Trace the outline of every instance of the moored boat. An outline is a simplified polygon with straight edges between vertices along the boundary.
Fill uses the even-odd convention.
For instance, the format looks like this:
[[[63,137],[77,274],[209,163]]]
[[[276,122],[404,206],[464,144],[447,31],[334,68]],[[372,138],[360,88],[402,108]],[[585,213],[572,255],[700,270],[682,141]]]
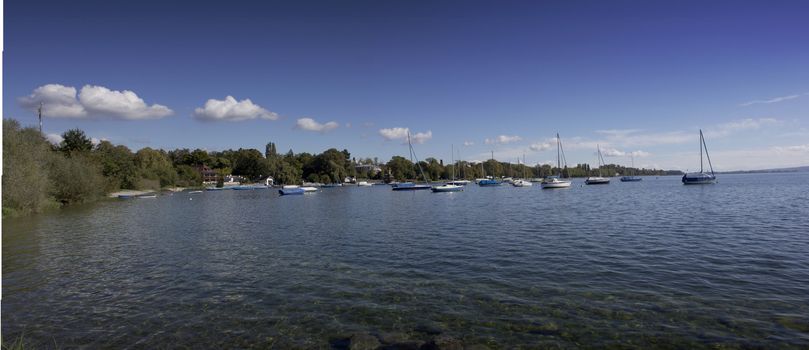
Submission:
[[[299,187],[295,187],[293,188],[282,188],[278,190],[280,196],[288,195],[300,195],[305,193],[304,189]]]
[[[416,184],[412,182],[402,182],[404,183],[399,183],[392,186],[392,190],[395,191],[404,191],[419,190],[423,190],[430,189],[431,187],[427,185],[422,185]]]
[[[709,155],[702,131],[699,131],[700,137],[700,171],[698,172],[687,173],[683,175],[682,180],[683,184],[687,185],[698,184],[713,184],[717,182],[716,177],[714,173]],[[704,147],[704,152],[709,164],[710,169],[710,173],[704,172],[703,165],[703,149]]]
[[[557,132],[556,136],[557,144],[557,169],[559,169],[559,173],[554,176],[549,176],[544,179],[541,183],[541,189],[547,189],[568,188],[572,186],[572,182],[568,180],[563,180],[561,177],[561,167],[562,159],[564,159],[564,155],[560,138],[559,134]],[[566,165],[566,158],[565,160],[565,167]]]
[[[432,192],[458,192],[463,191],[464,187],[465,186],[450,184],[446,184],[444,185],[434,186],[431,188]]]
[[[602,155],[600,151],[600,147],[601,146],[597,145],[598,163],[599,164],[598,173],[599,175],[595,177],[589,177],[585,180],[585,184],[590,185],[609,184],[610,179],[602,176],[602,172],[601,169],[605,166],[605,162]]]

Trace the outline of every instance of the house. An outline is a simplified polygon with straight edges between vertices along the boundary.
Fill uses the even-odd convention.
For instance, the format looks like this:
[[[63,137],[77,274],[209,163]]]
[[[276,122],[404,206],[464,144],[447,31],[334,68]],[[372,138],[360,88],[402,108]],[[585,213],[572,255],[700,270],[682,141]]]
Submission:
[[[357,174],[366,174],[366,173],[370,176],[375,176],[377,173],[381,172],[381,168],[377,165],[371,164],[356,164],[355,166],[355,170]]]
[[[198,165],[193,168],[201,175],[203,183],[216,183],[218,176],[216,172],[205,165]]]

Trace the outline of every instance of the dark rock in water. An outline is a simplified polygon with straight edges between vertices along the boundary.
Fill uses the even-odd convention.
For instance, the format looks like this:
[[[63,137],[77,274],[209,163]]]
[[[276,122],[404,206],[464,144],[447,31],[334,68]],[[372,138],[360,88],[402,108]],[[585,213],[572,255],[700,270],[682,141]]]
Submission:
[[[408,341],[410,342],[391,343],[393,344],[384,345],[377,349],[381,350],[420,350],[423,343],[416,341]]]
[[[490,350],[490,348],[488,346],[480,344],[473,344],[469,345],[466,345],[464,346],[464,350]]]
[[[424,323],[426,324],[421,324],[415,327],[414,330],[418,332],[424,333],[430,335],[437,335],[442,333],[443,331],[439,325],[432,323]]]
[[[422,344],[421,350],[464,350],[463,343],[459,340],[454,338],[447,335],[437,335],[431,340],[423,345]]]
[[[372,335],[363,333],[359,333],[351,336],[349,341],[350,343],[348,349],[351,350],[375,350],[381,345],[378,339]]]

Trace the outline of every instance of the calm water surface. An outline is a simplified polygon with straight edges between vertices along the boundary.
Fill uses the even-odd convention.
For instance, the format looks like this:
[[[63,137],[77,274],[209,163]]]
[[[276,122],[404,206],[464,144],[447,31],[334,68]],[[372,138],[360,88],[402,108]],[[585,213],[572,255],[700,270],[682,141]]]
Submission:
[[[506,187],[482,188],[472,185],[463,193],[393,192],[386,186],[325,189],[313,195],[282,197],[269,190],[183,193],[151,199],[117,200],[66,209],[55,213],[3,221],[2,334],[7,341],[21,334],[41,347],[128,348],[223,347],[330,348],[337,338],[356,332],[398,332],[414,340],[426,338],[425,329],[495,348],[536,347],[708,347],[716,345],[781,348],[809,348],[809,174],[721,175],[719,185],[682,186],[678,177],[648,177],[638,183],[614,182],[606,186],[579,186],[564,191]]]

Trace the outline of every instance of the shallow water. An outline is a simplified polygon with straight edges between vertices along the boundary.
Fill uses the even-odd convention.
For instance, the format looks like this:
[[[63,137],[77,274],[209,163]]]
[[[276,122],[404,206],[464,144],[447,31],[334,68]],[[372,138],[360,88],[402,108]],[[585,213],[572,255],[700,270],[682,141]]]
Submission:
[[[395,192],[386,186],[333,188],[302,196],[278,197],[276,190],[223,191],[163,196],[154,199],[118,200],[65,209],[60,212],[3,221],[2,330],[5,341],[20,334],[40,347],[87,348],[221,347],[330,348],[338,338],[356,332],[399,332],[412,339],[426,339],[425,328],[436,329],[470,344],[485,344],[492,348],[604,346],[657,347],[761,346],[774,348],[809,347],[809,174],[721,175],[719,185],[683,186],[677,177],[646,177],[642,182],[587,186],[577,179],[573,188],[560,190],[504,187],[482,189],[473,184],[462,193]]]

